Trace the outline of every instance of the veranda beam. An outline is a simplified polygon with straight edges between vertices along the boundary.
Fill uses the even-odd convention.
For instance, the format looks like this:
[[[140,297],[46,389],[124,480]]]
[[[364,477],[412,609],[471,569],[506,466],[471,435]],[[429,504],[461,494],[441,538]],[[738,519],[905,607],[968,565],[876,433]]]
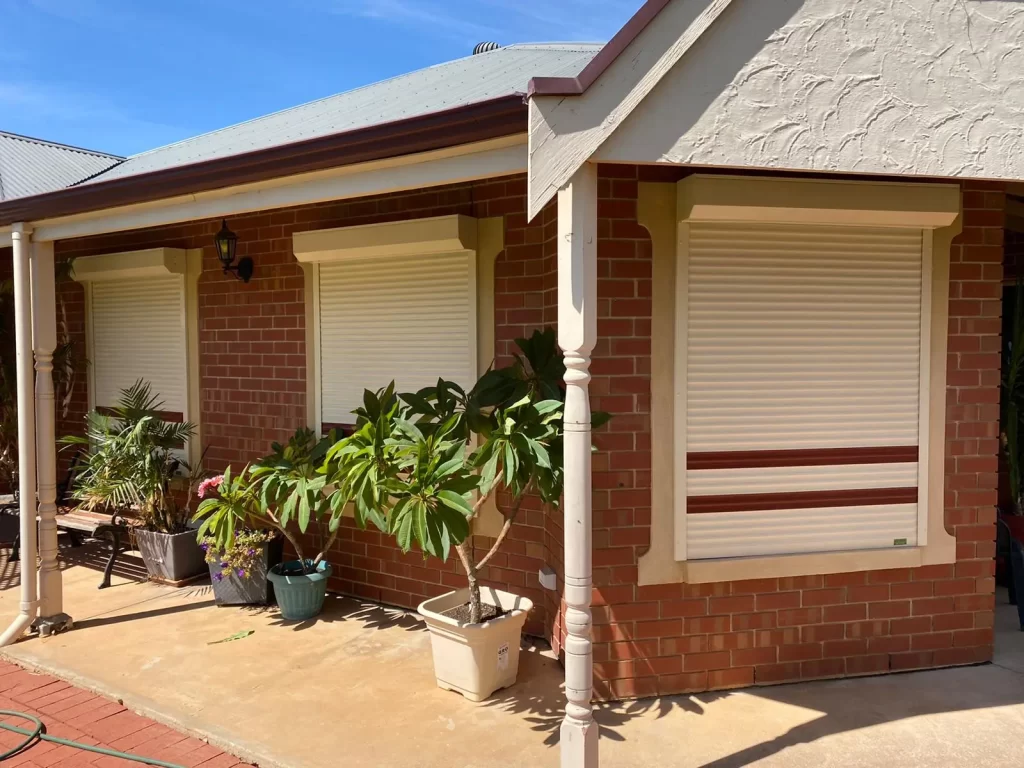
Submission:
[[[564,355],[566,391],[564,422],[564,598],[566,605],[565,673],[566,707],[560,734],[561,768],[595,768],[598,764],[598,729],[591,706],[593,663],[591,632],[592,545],[591,411],[589,401],[590,365],[597,334],[597,231],[597,166],[586,162],[558,193],[558,339]]]

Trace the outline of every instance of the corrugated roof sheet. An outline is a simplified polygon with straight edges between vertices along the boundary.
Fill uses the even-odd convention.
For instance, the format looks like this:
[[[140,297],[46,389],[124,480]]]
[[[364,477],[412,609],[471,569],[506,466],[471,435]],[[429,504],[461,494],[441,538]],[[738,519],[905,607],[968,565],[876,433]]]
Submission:
[[[134,156],[90,180],[99,182],[177,167],[373,126],[525,92],[532,77],[575,77],[601,48],[601,44],[573,43],[547,43],[543,44],[518,44],[434,66],[239,124]]]
[[[104,170],[121,161],[120,157],[40,140],[0,131],[0,201],[44,193],[68,187]]]

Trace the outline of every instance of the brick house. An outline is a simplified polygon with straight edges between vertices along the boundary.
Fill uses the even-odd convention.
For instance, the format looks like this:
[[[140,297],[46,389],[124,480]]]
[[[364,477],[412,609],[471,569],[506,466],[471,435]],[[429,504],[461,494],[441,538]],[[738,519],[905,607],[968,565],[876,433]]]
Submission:
[[[616,417],[592,438],[598,453],[568,450],[564,517],[531,505],[486,573],[486,582],[530,597],[536,605],[526,630],[547,638],[565,661],[569,702],[562,748],[589,761],[597,741],[590,717],[591,681],[597,698],[626,698],[984,662],[991,659],[999,431],[1001,302],[1006,219],[1024,176],[1019,125],[1006,106],[1024,97],[1006,56],[1024,29],[1020,5],[989,1],[985,17],[927,2],[746,2],[650,0],[608,45],[509,46],[128,159],[80,185],[0,204],[0,226],[10,230],[15,261],[76,259],[76,280],[58,288],[69,333],[90,350],[90,375],[77,386],[63,434],[125,382],[147,372],[175,411],[198,423],[210,470],[246,463],[299,427],[344,424],[354,398],[381,370],[337,363],[373,349],[403,388],[442,374],[469,378],[512,353],[515,337],[556,325],[569,370],[567,422],[580,424],[578,448],[589,443],[587,403]],[[347,526],[331,554],[337,591],[406,608],[462,584],[455,565],[402,554],[379,533]],[[245,285],[222,269],[212,244],[225,219],[256,272]],[[384,326],[358,323],[390,298],[379,276],[386,266],[411,298]],[[942,55],[930,53],[932,40],[967,41],[967,24],[988,43],[976,57],[958,42]],[[436,337],[422,338],[423,318],[454,317]],[[557,591],[542,590],[536,573],[547,565],[558,575]],[[488,547],[494,519],[482,521],[474,541]],[[57,589],[40,595],[43,613],[60,607]],[[844,59],[853,41],[865,42],[863,58]],[[927,65],[927,83],[903,75]]]

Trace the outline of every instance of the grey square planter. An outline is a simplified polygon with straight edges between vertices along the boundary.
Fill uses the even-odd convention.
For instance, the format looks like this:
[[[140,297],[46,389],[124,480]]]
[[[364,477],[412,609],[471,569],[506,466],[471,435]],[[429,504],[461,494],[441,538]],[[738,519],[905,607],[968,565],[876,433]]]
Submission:
[[[265,605],[273,602],[273,588],[267,577],[268,570],[281,562],[283,555],[283,538],[279,537],[272,541],[264,544],[262,558],[257,561],[252,571],[243,578],[233,573],[228,577],[218,580],[214,577],[214,573],[220,573],[221,569],[214,564],[208,564],[216,604],[225,606],[242,605]]]
[[[197,541],[196,532],[191,530],[176,534],[167,534],[136,528],[133,532],[138,547],[151,579],[156,581],[173,584],[185,582],[205,573],[207,569],[204,554]]]

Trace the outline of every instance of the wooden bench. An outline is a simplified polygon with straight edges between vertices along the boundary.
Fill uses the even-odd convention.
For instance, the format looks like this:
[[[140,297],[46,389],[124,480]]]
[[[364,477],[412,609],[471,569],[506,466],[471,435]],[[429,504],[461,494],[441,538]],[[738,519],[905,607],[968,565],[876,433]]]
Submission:
[[[126,548],[127,534],[130,530],[127,520],[119,513],[108,514],[68,508],[67,505],[70,500],[70,490],[79,460],[77,456],[72,461],[66,478],[58,484],[57,493],[58,511],[56,517],[57,529],[67,532],[73,547],[81,547],[84,538],[100,539],[106,537],[110,538],[110,554],[104,569],[103,578],[98,588],[103,589],[110,586],[111,575],[118,556]],[[20,554],[20,532],[15,538],[10,561],[18,560]]]
[[[103,576],[98,588],[102,589],[111,586],[111,575],[118,556],[126,549],[125,542],[130,528],[121,516],[77,510],[58,511],[56,522],[58,530],[64,530],[68,535],[73,547],[81,547],[84,538],[100,539],[106,537],[110,539],[110,554],[104,569]],[[16,537],[10,561],[18,560],[20,554],[20,534]]]

